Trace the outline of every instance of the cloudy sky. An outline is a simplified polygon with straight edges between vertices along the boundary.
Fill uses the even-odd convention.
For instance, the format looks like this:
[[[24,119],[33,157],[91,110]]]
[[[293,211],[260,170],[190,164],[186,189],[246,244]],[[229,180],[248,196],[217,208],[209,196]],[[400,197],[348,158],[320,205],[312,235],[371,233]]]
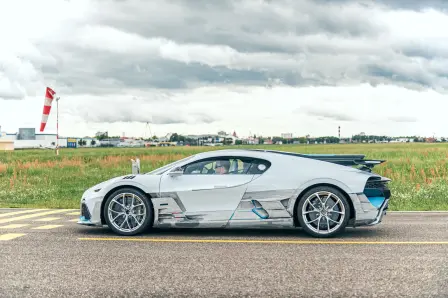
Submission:
[[[96,0],[1,1],[0,8],[0,123],[3,131],[16,132],[20,126],[39,129],[46,85],[52,87],[60,98],[60,134],[64,136],[85,136],[108,130],[110,135],[143,136],[148,121],[153,133],[159,136],[172,132],[195,134],[237,131],[240,136],[255,134],[268,136],[292,132],[295,136],[312,135],[336,135],[340,125],[342,137],[362,132],[370,134],[448,136],[448,22],[447,1],[387,0],[313,0],[218,0]],[[56,110],[54,104],[45,132],[56,132]]]

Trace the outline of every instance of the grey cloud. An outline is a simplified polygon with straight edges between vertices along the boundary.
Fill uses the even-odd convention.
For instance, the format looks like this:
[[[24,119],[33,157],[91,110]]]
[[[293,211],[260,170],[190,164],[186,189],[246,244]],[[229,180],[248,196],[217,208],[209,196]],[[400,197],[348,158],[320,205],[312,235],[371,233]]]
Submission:
[[[60,91],[66,94],[129,94],[133,90],[165,90],[180,91],[194,87],[212,85],[254,85],[271,87],[272,85],[313,86],[367,83],[372,85],[383,84],[393,84],[413,89],[433,88],[443,93],[448,86],[447,73],[443,68],[434,69],[434,59],[448,59],[444,46],[405,41],[392,44],[382,42],[380,35],[388,32],[384,24],[376,23],[369,13],[379,7],[390,9],[416,9],[423,6],[442,9],[444,1],[363,1],[369,5],[346,0],[310,1],[285,0],[281,1],[208,1],[204,0],[150,1],[99,1],[104,9],[98,12],[85,24],[93,26],[108,26],[122,32],[137,34],[143,45],[152,44],[134,53],[128,53],[124,50],[113,52],[112,46],[89,47],[72,38],[44,41],[36,45],[36,53],[41,53],[43,57],[28,60],[42,75],[43,80],[54,82]],[[166,47],[162,55],[155,45],[148,41],[152,38],[162,38],[175,43]],[[122,49],[131,49],[142,45],[128,44]],[[67,36],[72,36],[76,31],[68,31]],[[192,43],[202,47],[186,47]],[[414,57],[421,59],[419,64],[415,62]],[[17,96],[7,98],[18,99],[23,97]],[[219,45],[224,48],[209,48]]]
[[[391,121],[396,122],[407,122],[411,123],[416,122],[419,120],[415,117],[403,116],[394,116],[387,118]]]
[[[79,117],[83,120],[92,123],[128,123],[135,122],[144,123],[148,122],[154,124],[209,124],[219,120],[219,118],[200,112],[192,112],[185,106],[180,104],[176,105],[175,103],[169,101],[164,104],[157,104],[145,103],[145,99],[136,99],[137,104],[133,98],[130,98],[128,103],[122,100],[100,101],[96,101],[87,105],[85,103],[75,104],[68,110],[63,111],[65,114]]]
[[[296,112],[298,112],[307,115],[307,116],[316,117],[320,120],[326,120],[347,121],[355,121],[358,119],[357,118],[350,115],[345,112],[335,111],[337,110],[332,110],[328,108],[321,108],[309,106],[307,106],[296,110]]]
[[[5,92],[0,91],[0,99],[7,100],[20,100],[25,98],[24,94],[15,93]]]
[[[446,0],[423,0],[425,1],[419,0],[373,0],[375,1],[367,0],[357,0],[362,5],[370,6],[375,5],[380,5],[394,9],[408,9],[417,11],[430,8],[437,9],[448,9],[448,4]],[[336,3],[341,5],[354,2],[351,0],[313,0],[319,3],[324,4]]]

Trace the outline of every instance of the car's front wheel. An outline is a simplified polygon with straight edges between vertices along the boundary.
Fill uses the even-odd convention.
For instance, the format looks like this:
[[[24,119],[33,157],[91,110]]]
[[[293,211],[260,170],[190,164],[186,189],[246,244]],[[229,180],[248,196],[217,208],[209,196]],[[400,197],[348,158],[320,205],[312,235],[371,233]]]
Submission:
[[[104,215],[107,225],[117,234],[128,236],[140,233],[148,227],[152,219],[152,205],[150,199],[145,194],[138,190],[131,188],[122,188],[111,194],[104,205]]]
[[[346,197],[337,188],[326,186],[318,186],[307,191],[301,198],[297,207],[297,214],[300,225],[304,230],[308,234],[315,237],[331,237],[344,231],[350,217],[350,207]]]

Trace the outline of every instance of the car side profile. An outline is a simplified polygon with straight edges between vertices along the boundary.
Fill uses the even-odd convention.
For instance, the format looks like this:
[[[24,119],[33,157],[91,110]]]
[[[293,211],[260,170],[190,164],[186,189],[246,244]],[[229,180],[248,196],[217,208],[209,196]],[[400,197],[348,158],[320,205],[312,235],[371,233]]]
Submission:
[[[384,160],[366,160],[363,155],[304,154],[280,151],[251,149],[226,149],[199,153],[169,164],[148,173],[124,175],[105,181],[86,190],[82,196],[80,204],[81,214],[78,223],[82,225],[102,226],[106,225],[119,235],[136,235],[148,229],[163,228],[301,228],[310,235],[316,237],[331,237],[340,233],[347,227],[374,225],[380,223],[387,209],[391,194],[388,185],[390,179],[372,172],[373,167]]]

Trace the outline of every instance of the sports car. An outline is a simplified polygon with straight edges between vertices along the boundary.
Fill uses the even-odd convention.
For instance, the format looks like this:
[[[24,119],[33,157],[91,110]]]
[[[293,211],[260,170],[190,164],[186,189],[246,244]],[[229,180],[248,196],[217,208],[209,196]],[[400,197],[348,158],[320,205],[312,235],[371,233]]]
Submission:
[[[386,161],[382,160],[367,160],[364,155],[324,154],[304,154],[280,151],[255,149],[225,149],[199,153],[174,162],[147,173],[130,174],[114,178],[96,185],[86,190],[82,196],[80,203],[81,216],[78,223],[82,225],[107,226],[119,235],[136,235],[148,229],[165,228],[300,228],[310,235],[316,237],[331,237],[344,231],[346,227],[355,227],[379,224],[386,213],[391,195],[388,185],[390,179],[372,172],[373,167]]]

